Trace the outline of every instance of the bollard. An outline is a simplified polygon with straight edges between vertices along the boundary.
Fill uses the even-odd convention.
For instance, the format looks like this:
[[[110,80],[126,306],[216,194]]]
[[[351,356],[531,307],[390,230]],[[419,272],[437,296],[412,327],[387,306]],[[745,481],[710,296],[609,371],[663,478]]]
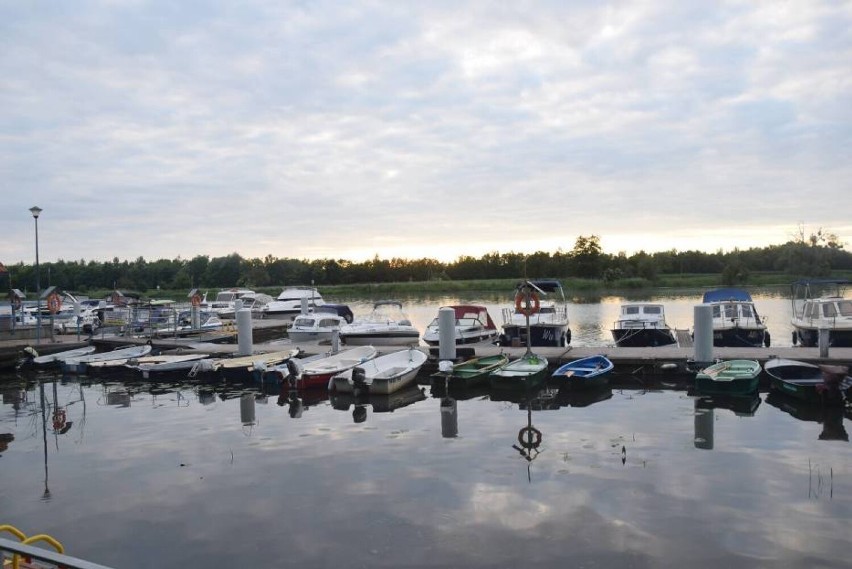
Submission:
[[[234,300],[234,304],[235,316],[238,311],[243,310],[244,306],[243,301],[240,299]]]
[[[453,398],[446,397],[442,399],[440,404],[442,436],[444,438],[455,438],[458,434],[458,423],[457,400]]]
[[[191,306],[191,328],[194,330],[198,330],[201,326],[201,321],[200,310],[198,306]]]
[[[240,413],[241,423],[245,426],[255,425],[255,397],[253,393],[245,393],[241,395],[240,402]]]
[[[818,332],[818,337],[819,357],[824,358],[829,357],[830,335],[830,330],[826,328],[820,328]]]
[[[712,408],[703,409],[698,406],[698,399],[695,399],[694,420],[694,447],[700,449],[712,450],[714,446],[714,430],[715,414]]]
[[[340,332],[339,328],[333,328],[331,335],[331,350],[333,354],[339,351],[340,339]]]
[[[455,326],[455,312],[453,308],[443,307],[439,309],[438,321],[439,319],[439,360],[448,360],[453,361],[456,359]]]
[[[694,305],[694,361],[698,363],[707,363],[712,362],[714,358],[713,351],[713,327],[712,308],[709,304]]]
[[[300,308],[301,314],[308,314],[309,312],[309,302],[307,297],[302,297],[301,300]]]
[[[252,321],[250,309],[241,309],[236,313],[236,317],[238,337],[238,345],[237,356],[243,356],[251,355],[253,351]]]

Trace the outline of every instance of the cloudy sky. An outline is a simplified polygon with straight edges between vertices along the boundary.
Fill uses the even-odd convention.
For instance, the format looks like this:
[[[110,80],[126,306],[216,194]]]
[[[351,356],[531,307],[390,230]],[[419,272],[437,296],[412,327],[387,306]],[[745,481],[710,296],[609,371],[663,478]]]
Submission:
[[[6,202],[0,211],[0,263],[34,262],[32,205],[44,208],[39,224],[40,260],[189,258],[202,254],[309,258],[430,257],[451,261],[461,254],[570,249],[578,235],[598,234],[606,251],[726,249],[786,242],[799,226],[828,229],[852,242],[852,1],[609,2],[562,0],[550,2],[246,1],[237,2],[113,0],[57,2],[0,0],[0,186]]]

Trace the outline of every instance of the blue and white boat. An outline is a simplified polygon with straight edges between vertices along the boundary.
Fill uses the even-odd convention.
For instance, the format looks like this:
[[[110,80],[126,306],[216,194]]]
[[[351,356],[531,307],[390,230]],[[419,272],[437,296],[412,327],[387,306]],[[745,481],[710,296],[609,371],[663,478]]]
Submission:
[[[758,315],[751,296],[747,291],[736,288],[723,288],[704,292],[702,303],[711,305],[712,309],[713,333],[713,345],[717,347],[770,347],[770,336],[765,323]]]
[[[594,355],[569,362],[556,369],[551,376],[553,381],[576,390],[593,388],[607,385],[609,381],[608,375],[614,368],[613,362],[603,355]]]

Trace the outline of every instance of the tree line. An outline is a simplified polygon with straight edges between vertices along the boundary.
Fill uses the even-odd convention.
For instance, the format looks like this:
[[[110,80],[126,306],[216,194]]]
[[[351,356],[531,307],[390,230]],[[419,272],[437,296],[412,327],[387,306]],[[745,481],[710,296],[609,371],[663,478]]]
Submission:
[[[833,271],[852,271],[852,255],[834,235],[823,231],[807,234],[800,229],[799,234],[785,244],[725,252],[679,251],[675,249],[656,253],[609,254],[602,251],[598,235],[579,236],[570,251],[523,253],[489,253],[480,257],[462,256],[449,264],[430,258],[412,259],[375,257],[363,262],[334,259],[305,260],[267,256],[263,258],[244,258],[236,253],[221,257],[198,256],[188,259],[146,261],[142,256],[133,261],[114,259],[108,262],[90,261],[60,261],[41,264],[41,283],[83,293],[99,290],[133,290],[143,292],[159,289],[176,290],[193,288],[262,287],[302,284],[330,285],[416,281],[534,278],[540,277],[597,279],[613,284],[630,279],[639,279],[652,285],[660,275],[685,274],[721,274],[725,284],[745,284],[752,272],[780,271],[796,277],[828,276]],[[8,267],[10,288],[35,290],[34,266],[20,263]]]

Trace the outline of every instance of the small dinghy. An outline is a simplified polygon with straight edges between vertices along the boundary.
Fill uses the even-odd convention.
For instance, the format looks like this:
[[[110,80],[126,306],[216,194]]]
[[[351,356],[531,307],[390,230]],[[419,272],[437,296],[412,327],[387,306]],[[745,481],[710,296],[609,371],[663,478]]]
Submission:
[[[596,355],[571,361],[559,367],[551,376],[555,382],[563,384],[571,389],[587,389],[607,385],[609,381],[608,375],[614,368],[613,362],[603,355]]]

